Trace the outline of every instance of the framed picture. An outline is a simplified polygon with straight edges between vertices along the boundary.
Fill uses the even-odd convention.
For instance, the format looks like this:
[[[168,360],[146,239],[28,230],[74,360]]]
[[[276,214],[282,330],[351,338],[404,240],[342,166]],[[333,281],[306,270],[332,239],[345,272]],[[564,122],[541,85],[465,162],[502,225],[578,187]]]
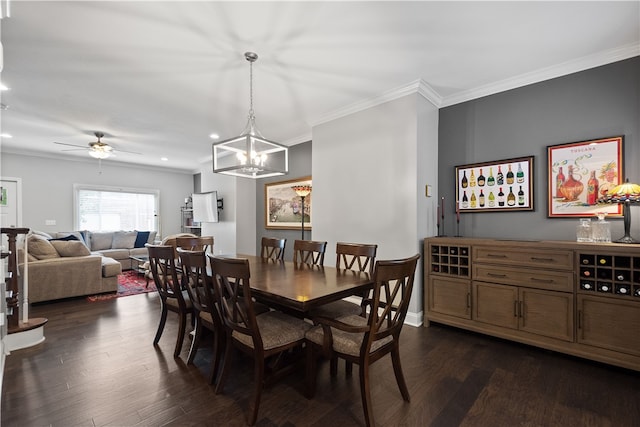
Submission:
[[[622,211],[621,206],[614,204],[597,204],[598,199],[623,180],[622,164],[623,135],[609,138],[591,140],[559,145],[548,146],[548,217],[561,217],[594,216],[602,211],[608,215],[620,216]]]
[[[296,186],[305,185],[311,186],[312,183],[311,176],[301,178],[265,184],[265,227],[268,229],[301,229],[303,214],[304,216],[304,230],[311,230],[312,226],[312,192],[304,198],[304,208],[302,205],[302,198],[296,194],[292,187]]]
[[[7,189],[4,187],[0,186],[0,206],[7,206]]]
[[[520,211],[534,209],[533,196],[533,182],[534,178],[533,169],[534,156],[456,166],[455,170],[456,178],[456,208],[460,213],[477,212]]]

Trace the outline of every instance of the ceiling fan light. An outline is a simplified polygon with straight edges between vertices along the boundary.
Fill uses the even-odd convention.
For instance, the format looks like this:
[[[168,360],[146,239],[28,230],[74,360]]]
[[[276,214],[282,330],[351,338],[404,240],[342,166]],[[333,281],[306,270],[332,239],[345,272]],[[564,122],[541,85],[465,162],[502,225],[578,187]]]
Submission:
[[[94,149],[89,151],[90,156],[97,159],[105,159],[111,156],[112,155],[111,150],[107,150],[97,149],[99,150]]]

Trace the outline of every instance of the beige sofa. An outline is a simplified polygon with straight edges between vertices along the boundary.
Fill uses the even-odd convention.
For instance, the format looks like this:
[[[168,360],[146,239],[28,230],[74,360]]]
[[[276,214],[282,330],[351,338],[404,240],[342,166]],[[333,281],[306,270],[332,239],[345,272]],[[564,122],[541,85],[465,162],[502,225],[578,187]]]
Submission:
[[[28,301],[32,303],[109,292],[116,292],[118,288],[117,276],[121,273],[121,264],[112,258],[90,253],[88,249],[81,241],[49,241],[46,236],[38,235],[31,235],[28,239]],[[24,277],[24,254],[20,250],[18,254],[19,268],[19,274]]]

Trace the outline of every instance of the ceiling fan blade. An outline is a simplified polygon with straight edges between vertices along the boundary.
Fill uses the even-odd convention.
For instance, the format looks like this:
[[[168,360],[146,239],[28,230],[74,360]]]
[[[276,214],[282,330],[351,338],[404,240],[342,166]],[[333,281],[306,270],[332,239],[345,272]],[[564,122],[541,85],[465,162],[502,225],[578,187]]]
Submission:
[[[134,154],[138,155],[142,155],[142,153],[129,151],[119,149],[115,148],[114,149],[115,152],[124,153]]]
[[[55,144],[69,146],[76,147],[80,148],[87,149],[87,147],[80,145],[64,143],[54,141],[53,143]]]
[[[86,151],[86,149],[84,148],[74,148],[70,149],[66,149],[60,150],[62,152],[79,151]]]

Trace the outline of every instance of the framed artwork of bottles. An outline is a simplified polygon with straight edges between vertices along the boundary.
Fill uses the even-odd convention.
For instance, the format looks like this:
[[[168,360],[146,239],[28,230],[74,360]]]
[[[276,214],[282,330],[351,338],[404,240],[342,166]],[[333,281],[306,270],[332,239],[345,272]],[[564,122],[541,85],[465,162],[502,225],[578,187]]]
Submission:
[[[456,208],[458,212],[485,212],[534,210],[533,190],[534,174],[534,156],[456,166]]]
[[[614,187],[623,182],[622,166],[623,136],[616,136],[607,138],[584,141],[552,146],[548,146],[548,217],[588,217],[603,213],[610,216],[620,216],[622,212],[622,205],[610,204],[599,204],[598,200]]]

